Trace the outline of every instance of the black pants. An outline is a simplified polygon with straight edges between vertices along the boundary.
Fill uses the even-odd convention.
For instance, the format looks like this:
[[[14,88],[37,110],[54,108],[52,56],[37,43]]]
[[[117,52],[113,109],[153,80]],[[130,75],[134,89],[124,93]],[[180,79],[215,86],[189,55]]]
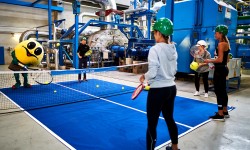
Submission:
[[[200,77],[202,76],[204,87],[205,93],[208,93],[208,89],[209,87],[208,82],[208,78],[209,72],[199,73],[195,72],[195,85],[196,91],[199,91],[200,85]]]
[[[87,65],[88,57],[83,57],[80,59],[79,57],[79,69],[87,68]],[[78,78],[80,81],[81,77],[81,74],[78,74]],[[84,73],[84,79],[86,79],[86,73]]]
[[[147,99],[147,112],[148,126],[146,136],[147,146],[147,150],[153,150],[155,146],[156,142],[157,135],[156,130],[161,111],[168,127],[168,129],[172,143],[173,144],[177,144],[178,142],[178,129],[173,117],[174,107],[174,102],[176,95],[176,90],[177,92],[176,86],[170,86],[172,87],[156,88],[151,88],[149,91]]]
[[[216,95],[217,99],[218,109],[221,110],[224,108],[222,107],[227,107],[228,103],[228,97],[226,89],[226,78],[228,74],[228,72],[229,72],[227,67],[215,67],[214,76],[214,91]]]

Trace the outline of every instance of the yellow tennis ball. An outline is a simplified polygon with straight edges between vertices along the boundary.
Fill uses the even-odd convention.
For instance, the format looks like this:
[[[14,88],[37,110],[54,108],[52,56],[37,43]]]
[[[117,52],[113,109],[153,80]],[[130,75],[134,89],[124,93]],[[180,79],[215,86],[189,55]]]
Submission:
[[[96,85],[97,88],[99,88],[99,85]]]
[[[194,70],[195,71],[198,69],[199,65],[198,63],[193,61],[190,65],[190,69]]]
[[[54,90],[54,94],[55,93],[58,91]]]
[[[59,47],[60,45],[60,43],[57,43],[56,46]]]
[[[122,87],[122,90],[124,90],[124,87]]]
[[[146,87],[143,89],[148,91],[150,88],[150,86],[146,85],[148,86],[144,86]]]
[[[47,82],[46,80],[45,84],[49,84],[48,80]]]

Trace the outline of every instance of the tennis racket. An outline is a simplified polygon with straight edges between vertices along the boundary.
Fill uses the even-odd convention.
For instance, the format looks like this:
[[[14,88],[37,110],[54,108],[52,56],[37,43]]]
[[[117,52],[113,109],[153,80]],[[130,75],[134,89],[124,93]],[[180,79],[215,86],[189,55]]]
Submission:
[[[196,72],[201,73],[209,71],[210,69],[208,65],[202,65],[204,66],[199,66],[196,71]]]
[[[92,54],[92,50],[88,50],[85,54],[85,58],[87,56],[90,56]]]
[[[207,63],[209,64],[199,66],[196,71],[196,72],[201,73],[209,71],[214,69],[214,64],[212,63]]]
[[[17,64],[22,67],[24,68],[22,69],[29,71],[33,71],[29,73],[32,79],[37,83],[41,85],[46,85],[50,84],[53,80],[53,76],[51,75],[50,71],[42,70],[39,68],[30,68],[29,66],[29,68],[20,63]]]
[[[204,62],[204,60],[199,54],[199,47],[195,45],[190,48],[190,53],[194,58],[199,59],[200,59],[201,62]]]
[[[138,86],[137,87],[134,91],[131,98],[133,100],[135,100],[142,91],[144,88],[144,84],[142,83]]]

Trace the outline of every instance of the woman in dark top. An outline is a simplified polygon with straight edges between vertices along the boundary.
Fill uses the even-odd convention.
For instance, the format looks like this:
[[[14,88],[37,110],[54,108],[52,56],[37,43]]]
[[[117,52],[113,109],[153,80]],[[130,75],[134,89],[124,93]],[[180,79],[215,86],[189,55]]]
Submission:
[[[227,35],[228,31],[228,27],[224,25],[218,25],[215,30],[215,37],[217,41],[218,39],[218,46],[216,49],[216,53],[217,57],[214,58],[216,59],[207,59],[203,62],[210,63],[214,63],[215,67],[214,74],[214,89],[217,99],[218,108],[218,112],[216,112],[214,116],[210,116],[211,119],[221,121],[225,121],[225,118],[229,118],[228,109],[227,111],[228,101],[228,97],[226,89],[226,78],[229,72],[227,66],[228,59],[228,55],[230,51],[230,44],[228,39],[226,35]]]

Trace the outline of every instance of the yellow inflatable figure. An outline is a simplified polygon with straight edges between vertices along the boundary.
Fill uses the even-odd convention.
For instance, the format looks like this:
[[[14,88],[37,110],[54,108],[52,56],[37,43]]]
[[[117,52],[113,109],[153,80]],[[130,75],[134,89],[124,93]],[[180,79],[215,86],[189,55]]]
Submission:
[[[39,64],[43,58],[44,54],[43,46],[42,48],[41,44],[36,41],[31,40],[27,40],[20,43],[15,47],[13,52],[11,54],[13,59],[10,65],[9,64],[9,69],[15,71],[27,70],[27,67],[31,66],[35,66]],[[18,73],[14,73],[16,84],[11,87],[14,89],[19,88],[21,84],[20,80],[19,79],[19,75]],[[24,78],[24,87],[30,88],[31,86],[28,82],[28,80],[27,73],[22,73],[22,75]]]

